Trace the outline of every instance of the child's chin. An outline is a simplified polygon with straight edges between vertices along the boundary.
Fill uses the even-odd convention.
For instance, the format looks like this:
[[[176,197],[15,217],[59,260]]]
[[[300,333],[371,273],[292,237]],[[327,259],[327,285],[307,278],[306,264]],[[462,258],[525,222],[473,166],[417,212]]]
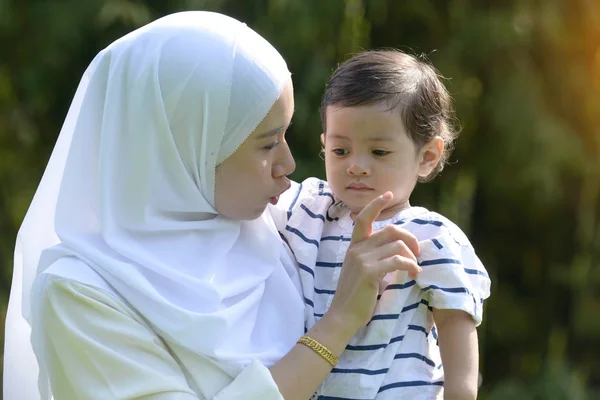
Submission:
[[[360,203],[356,203],[356,202],[348,204],[349,203],[344,202],[344,203],[350,210],[352,214],[357,215],[362,211],[362,209],[369,203],[364,204]]]
[[[375,194],[370,194],[368,195],[354,196],[350,198],[347,198],[347,201],[343,199],[342,200],[346,206],[350,208],[354,212],[359,212],[365,207],[374,199],[378,196]]]

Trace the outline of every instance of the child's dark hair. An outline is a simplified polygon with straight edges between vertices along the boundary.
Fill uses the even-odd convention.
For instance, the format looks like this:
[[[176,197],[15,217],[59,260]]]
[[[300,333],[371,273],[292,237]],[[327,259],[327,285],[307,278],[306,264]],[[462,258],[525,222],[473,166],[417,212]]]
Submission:
[[[398,109],[408,135],[419,149],[436,136],[440,136],[444,142],[444,151],[439,163],[429,176],[418,180],[429,181],[441,172],[453,147],[453,141],[458,135],[453,125],[455,120],[451,97],[441,80],[442,78],[435,68],[426,62],[398,50],[374,50],[360,53],[341,64],[327,83],[320,110],[323,128],[323,132],[327,132],[326,108],[331,105],[348,107],[384,104],[389,110]]]

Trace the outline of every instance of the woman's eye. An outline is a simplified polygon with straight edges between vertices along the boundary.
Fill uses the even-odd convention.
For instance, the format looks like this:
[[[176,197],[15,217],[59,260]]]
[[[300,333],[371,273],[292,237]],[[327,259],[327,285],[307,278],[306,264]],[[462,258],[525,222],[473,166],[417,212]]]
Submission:
[[[340,156],[346,155],[347,153],[348,152],[344,149],[333,149],[332,151],[335,155]]]
[[[390,153],[389,151],[381,150],[373,150],[372,153],[373,155],[380,156],[384,156]]]
[[[278,146],[281,143],[278,141],[276,141],[271,144],[264,147],[264,149],[269,150],[271,150]]]

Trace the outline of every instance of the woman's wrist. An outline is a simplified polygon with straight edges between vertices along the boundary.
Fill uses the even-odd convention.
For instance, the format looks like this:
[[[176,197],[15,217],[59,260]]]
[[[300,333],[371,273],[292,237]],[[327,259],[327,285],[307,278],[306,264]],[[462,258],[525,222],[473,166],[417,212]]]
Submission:
[[[339,358],[357,329],[353,328],[349,323],[334,312],[328,312],[304,335],[318,342],[317,346],[308,346],[303,343],[298,343],[278,362],[270,368],[271,373],[283,398],[287,400],[304,400],[310,397],[318,388],[330,372],[337,358]]]
[[[357,325],[352,323],[347,319],[332,311],[328,311],[319,321],[306,335],[313,337],[318,340],[324,345],[328,347],[331,352],[337,357],[339,357],[358,329]]]

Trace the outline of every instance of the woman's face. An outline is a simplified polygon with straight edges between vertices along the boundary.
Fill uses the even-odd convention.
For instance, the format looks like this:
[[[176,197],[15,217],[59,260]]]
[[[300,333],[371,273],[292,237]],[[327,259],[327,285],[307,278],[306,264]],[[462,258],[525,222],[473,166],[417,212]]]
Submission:
[[[286,176],[293,172],[295,168],[295,163],[285,139],[285,133],[290,123],[294,110],[293,89],[291,79],[264,119],[251,134],[233,154],[216,168],[215,206],[218,213],[231,219],[240,220],[250,220],[258,218],[264,211],[268,203],[276,203],[280,194],[289,188],[290,184],[289,180]]]

